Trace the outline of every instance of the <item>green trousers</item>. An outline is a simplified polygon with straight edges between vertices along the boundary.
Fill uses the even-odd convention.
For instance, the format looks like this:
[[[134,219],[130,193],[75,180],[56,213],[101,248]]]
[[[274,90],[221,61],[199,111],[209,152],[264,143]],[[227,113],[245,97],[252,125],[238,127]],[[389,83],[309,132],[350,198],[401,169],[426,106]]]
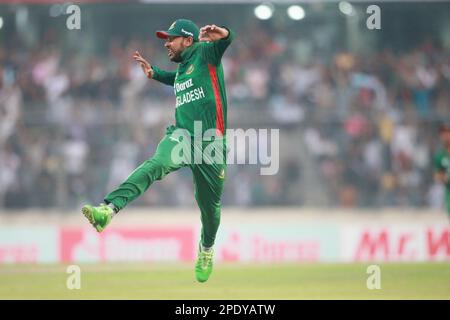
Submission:
[[[203,152],[203,157],[206,161],[202,163],[194,163],[193,156],[196,151],[203,150],[208,143],[202,142],[200,148],[190,141],[173,136],[174,127],[169,127],[165,135],[158,145],[154,156],[144,162],[132,172],[128,178],[115,190],[108,194],[105,198],[105,203],[113,203],[116,208],[120,210],[146,191],[152,184],[155,180],[160,180],[168,174],[188,165],[191,169],[193,174],[194,190],[195,198],[201,213],[201,242],[203,246],[208,247],[213,246],[220,223],[221,213],[221,198],[225,181],[226,167],[226,161],[216,161]],[[225,141],[216,142],[217,150],[223,154],[225,160],[226,149]],[[184,148],[191,150],[191,154],[176,151]]]

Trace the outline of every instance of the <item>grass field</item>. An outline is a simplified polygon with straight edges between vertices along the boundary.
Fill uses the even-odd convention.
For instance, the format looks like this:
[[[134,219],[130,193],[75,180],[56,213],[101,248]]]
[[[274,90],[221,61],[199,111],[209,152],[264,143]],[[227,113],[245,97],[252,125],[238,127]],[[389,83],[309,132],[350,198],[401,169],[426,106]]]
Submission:
[[[67,290],[66,283],[68,276],[65,265],[8,265],[0,266],[0,299],[170,299],[192,300],[197,299],[450,299],[450,263],[434,263],[432,264],[380,264],[381,272],[381,290],[369,290],[366,286],[367,275],[366,270],[368,264],[291,264],[269,265],[246,265],[216,264],[214,273],[207,283],[202,284],[195,282],[192,264],[91,264],[81,265],[81,290]]]

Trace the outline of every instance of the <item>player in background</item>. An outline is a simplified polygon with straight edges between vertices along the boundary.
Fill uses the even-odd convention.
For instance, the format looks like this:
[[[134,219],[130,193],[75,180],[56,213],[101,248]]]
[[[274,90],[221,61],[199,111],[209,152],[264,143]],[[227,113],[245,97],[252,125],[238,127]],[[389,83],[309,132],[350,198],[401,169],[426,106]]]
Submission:
[[[165,135],[158,145],[154,155],[139,166],[130,175],[118,188],[107,195],[99,207],[84,205],[82,212],[99,233],[103,231],[117,212],[146,191],[154,181],[160,180],[166,175],[188,165],[193,173],[195,197],[201,213],[201,236],[195,268],[195,275],[199,282],[207,281],[213,269],[213,246],[220,222],[221,212],[221,198],[224,185],[226,169],[226,135],[227,103],[224,78],[221,58],[235,35],[227,28],[214,25],[206,25],[200,29],[190,20],[178,19],[165,31],[157,31],[156,36],[164,40],[169,60],[178,63],[177,71],[164,71],[151,64],[136,51],[133,57],[141,66],[147,77],[173,87],[176,96],[175,117],[175,124],[167,127]],[[201,123],[202,138],[206,132],[213,132],[214,142],[202,140],[200,144],[203,150],[213,142],[218,154],[223,157],[218,161],[202,151],[204,162],[193,161],[192,157],[181,162],[174,159],[174,150],[181,146],[197,151],[199,145],[191,142],[197,138],[196,129]],[[181,139],[176,133],[183,129],[192,139]]]
[[[444,184],[445,188],[445,202],[447,213],[450,219],[450,124],[442,124],[439,128],[439,134],[442,145],[442,149],[438,150],[434,158],[434,163],[435,173],[434,177],[437,182]]]

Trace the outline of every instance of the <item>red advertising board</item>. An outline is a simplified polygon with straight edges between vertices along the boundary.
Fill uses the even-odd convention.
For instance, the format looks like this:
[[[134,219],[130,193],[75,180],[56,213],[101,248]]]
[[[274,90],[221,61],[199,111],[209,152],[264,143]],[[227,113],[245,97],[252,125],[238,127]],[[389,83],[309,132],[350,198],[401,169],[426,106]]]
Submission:
[[[60,261],[68,263],[76,261],[81,262],[142,261],[192,261],[195,256],[195,248],[194,229],[190,227],[159,227],[155,228],[150,227],[130,228],[111,228],[99,234],[89,229],[81,228],[62,228],[60,231]]]

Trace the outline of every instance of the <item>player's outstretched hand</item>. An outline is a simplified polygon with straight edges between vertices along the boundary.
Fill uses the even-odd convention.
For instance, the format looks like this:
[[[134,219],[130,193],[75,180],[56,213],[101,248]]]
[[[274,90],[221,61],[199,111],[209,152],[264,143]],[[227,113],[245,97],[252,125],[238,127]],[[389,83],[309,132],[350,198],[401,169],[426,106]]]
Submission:
[[[215,25],[207,25],[200,28],[199,42],[200,41],[215,41],[227,37],[229,33],[227,29],[219,27]]]
[[[153,76],[153,71],[149,62],[142,57],[138,51],[134,51],[136,52],[133,55],[133,59],[138,62],[140,63],[142,69],[148,78],[152,78]]]

